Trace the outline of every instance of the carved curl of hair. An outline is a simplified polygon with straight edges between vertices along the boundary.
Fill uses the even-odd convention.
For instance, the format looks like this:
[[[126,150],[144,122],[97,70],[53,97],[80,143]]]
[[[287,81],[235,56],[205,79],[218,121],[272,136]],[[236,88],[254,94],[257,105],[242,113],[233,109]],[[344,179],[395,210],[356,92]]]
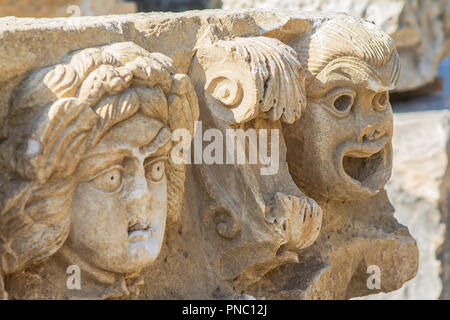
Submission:
[[[175,74],[172,62],[168,57],[158,53],[150,53],[133,43],[126,42],[80,50],[69,55],[60,64],[35,71],[23,82],[11,105],[8,126],[8,139],[0,145],[0,252],[0,276],[19,271],[31,263],[35,263],[55,253],[63,244],[69,234],[71,198],[77,182],[72,175],[86,151],[97,143],[113,125],[130,117],[139,110],[148,116],[160,120],[172,129],[185,128],[193,132],[193,123],[198,117],[198,102],[192,85],[187,75]],[[184,189],[185,167],[169,161],[167,169],[168,185],[168,223],[176,221],[180,210]]]
[[[205,94],[209,102],[208,106],[216,116],[230,124],[243,123],[257,118],[261,118],[288,123],[292,123],[299,119],[306,105],[305,80],[304,71],[293,49],[276,39],[259,36],[258,37],[236,38],[229,40],[206,40],[197,45],[197,57],[206,74]]]
[[[344,16],[343,17],[330,20],[320,26],[302,38],[292,46],[297,51],[299,60],[306,72],[306,82],[313,80],[315,76],[331,62],[339,58],[350,57],[355,57],[375,67],[383,66],[392,60],[391,83],[395,85],[398,80],[400,72],[400,63],[398,53],[393,39],[386,33],[372,23],[356,17]]]

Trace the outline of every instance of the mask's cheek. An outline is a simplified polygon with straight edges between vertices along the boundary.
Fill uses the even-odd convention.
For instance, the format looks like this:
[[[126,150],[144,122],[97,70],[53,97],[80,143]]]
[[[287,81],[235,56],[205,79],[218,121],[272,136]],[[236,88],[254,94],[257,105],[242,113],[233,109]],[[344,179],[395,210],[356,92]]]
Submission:
[[[149,222],[150,236],[146,240],[134,243],[130,242],[128,249],[128,254],[129,268],[134,264],[136,268],[142,268],[156,260],[161,250],[164,238],[167,214],[167,185],[166,176],[162,180],[155,183],[148,181],[148,185],[146,201],[148,201],[147,208],[147,212],[143,213],[142,219]]]
[[[295,182],[300,189],[313,197],[327,197],[331,191],[339,187],[343,182],[340,174],[341,160],[339,152],[339,146],[347,142],[355,141],[355,130],[354,117],[351,113],[346,117],[342,118],[338,118],[333,115],[324,107],[319,103],[313,103],[309,102],[306,111],[296,126],[298,127],[287,132],[287,142],[289,170]]]
[[[162,181],[159,182],[157,186],[149,186],[149,192],[151,196],[151,200],[150,207],[151,211],[150,213],[150,218],[152,233],[161,248],[164,236],[167,216],[167,208],[168,204],[167,199],[167,181],[165,176]]]
[[[123,203],[117,196],[104,194],[93,188],[90,181],[78,185],[74,197],[72,205],[72,226],[70,234],[70,242],[81,257],[100,267],[108,269],[113,267],[114,265],[122,263],[126,254],[128,243],[127,235],[128,223],[124,210]]]

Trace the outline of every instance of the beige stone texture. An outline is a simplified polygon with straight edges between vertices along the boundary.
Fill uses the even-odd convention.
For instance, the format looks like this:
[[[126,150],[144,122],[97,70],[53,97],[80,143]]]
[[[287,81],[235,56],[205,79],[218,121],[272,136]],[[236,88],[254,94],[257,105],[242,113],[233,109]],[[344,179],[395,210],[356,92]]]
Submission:
[[[344,299],[398,289],[417,273],[418,247],[405,226],[398,224],[384,187],[391,175],[393,118],[388,91],[395,87],[399,73],[399,58],[392,39],[374,25],[345,14],[251,11],[196,11],[177,14],[141,14],[117,16],[40,19],[0,18],[0,40],[8,45],[0,46],[0,126],[0,220],[1,294],[12,299],[96,299],[117,298],[142,299],[243,299],[246,295],[270,299]],[[210,147],[206,139],[195,140],[213,128],[216,136],[226,136],[230,130],[246,129],[268,138],[267,148],[278,161],[275,172],[260,159],[255,163],[208,164],[204,160],[186,165],[175,162],[171,151],[178,146],[168,138],[178,129],[185,129],[193,140],[191,150]],[[78,265],[83,280],[79,290],[68,287],[66,267]],[[378,287],[368,286],[369,272],[375,265],[382,272]],[[251,157],[250,145],[245,145],[244,153]]]
[[[395,91],[400,92],[415,90],[434,81],[438,71],[439,63],[450,54],[450,30],[449,26],[450,14],[450,2],[446,0],[347,0],[343,1],[325,0],[222,0],[222,9],[262,8],[266,9],[277,8],[306,11],[343,12],[372,21],[386,32],[394,39],[401,58],[402,72]]]
[[[82,16],[95,16],[111,14],[124,14],[137,12],[137,7],[135,2],[127,2],[123,0],[42,0],[38,1],[28,0],[17,0],[13,1],[7,0],[0,0],[0,17],[8,16],[25,17],[59,17]]]
[[[395,159],[393,177],[387,187],[396,208],[396,217],[403,223],[408,225],[419,246],[419,271],[416,278],[407,283],[399,292],[392,293],[392,298],[405,299],[438,299],[441,295],[442,291],[449,283],[443,283],[441,276],[441,269],[445,265],[438,255],[446,238],[446,232],[445,227],[447,223],[441,209],[441,202],[445,199],[442,190],[447,183],[446,173],[448,166],[448,140],[450,136],[450,114],[448,110],[441,111],[428,111],[397,114],[395,118],[396,124],[396,129],[394,141]],[[432,143],[420,143],[424,136]]]

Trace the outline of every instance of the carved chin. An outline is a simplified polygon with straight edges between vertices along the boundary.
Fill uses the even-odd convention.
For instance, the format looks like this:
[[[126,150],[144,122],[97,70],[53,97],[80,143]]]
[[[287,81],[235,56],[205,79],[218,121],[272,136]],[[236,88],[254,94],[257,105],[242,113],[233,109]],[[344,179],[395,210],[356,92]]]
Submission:
[[[133,241],[129,244],[128,253],[127,270],[125,270],[126,273],[130,272],[134,272],[139,270],[155,261],[159,254],[162,246],[162,242],[159,237],[155,237],[140,235],[136,235],[136,238],[145,237],[145,239]]]
[[[341,175],[349,184],[353,185],[353,190],[357,191],[355,188],[359,189],[361,195],[366,195],[368,196],[376,194],[379,190],[383,188],[390,178],[392,166],[392,146],[390,141],[382,144],[381,148],[376,148],[376,145],[371,145],[375,148],[356,147],[347,149],[342,153],[341,160],[341,165],[340,169]]]

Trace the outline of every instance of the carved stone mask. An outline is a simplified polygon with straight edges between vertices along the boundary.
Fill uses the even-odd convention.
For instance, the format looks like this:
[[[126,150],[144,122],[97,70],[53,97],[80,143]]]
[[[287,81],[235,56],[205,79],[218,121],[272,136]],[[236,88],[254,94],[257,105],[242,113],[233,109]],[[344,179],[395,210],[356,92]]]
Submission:
[[[139,112],[130,118],[114,126],[82,160],[76,173],[82,179],[75,190],[72,206],[72,226],[66,246],[74,253],[84,257],[93,265],[106,270],[118,273],[131,273],[151,263],[157,258],[163,242],[167,211],[167,181],[165,172],[167,154],[171,147],[170,132],[161,121],[147,117]]]
[[[285,125],[283,132],[288,148],[287,158],[290,172],[296,184],[310,196],[319,199],[334,199],[339,200],[356,199],[374,195],[386,184],[390,177],[392,166],[392,150],[393,116],[388,94],[398,79],[399,69],[398,55],[387,37],[385,46],[374,53],[376,46],[371,47],[365,43],[363,39],[369,39],[368,32],[359,36],[361,52],[346,52],[345,43],[340,47],[335,45],[336,52],[322,52],[314,39],[298,44],[297,49],[300,53],[306,53],[304,47],[309,47],[308,57],[302,62],[309,67],[307,86],[307,106],[306,111],[297,123]],[[340,36],[327,31],[327,38],[321,40],[331,46]],[[354,41],[348,35],[345,41]],[[317,32],[315,36],[320,39],[321,34]]]
[[[137,272],[157,258],[162,245],[167,215],[168,222],[177,221],[182,199],[185,169],[184,165],[173,163],[167,156],[172,147],[171,131],[180,127],[193,132],[194,120],[198,119],[198,105],[194,90],[187,75],[175,74],[172,61],[160,53],[150,53],[133,43],[125,42],[101,47],[79,50],[67,56],[61,64],[35,71],[22,84],[13,102],[9,117],[8,138],[1,146],[0,161],[5,169],[1,173],[1,187],[5,189],[1,216],[9,220],[1,221],[0,246],[1,274],[12,274],[59,251],[72,263],[120,274]]]

